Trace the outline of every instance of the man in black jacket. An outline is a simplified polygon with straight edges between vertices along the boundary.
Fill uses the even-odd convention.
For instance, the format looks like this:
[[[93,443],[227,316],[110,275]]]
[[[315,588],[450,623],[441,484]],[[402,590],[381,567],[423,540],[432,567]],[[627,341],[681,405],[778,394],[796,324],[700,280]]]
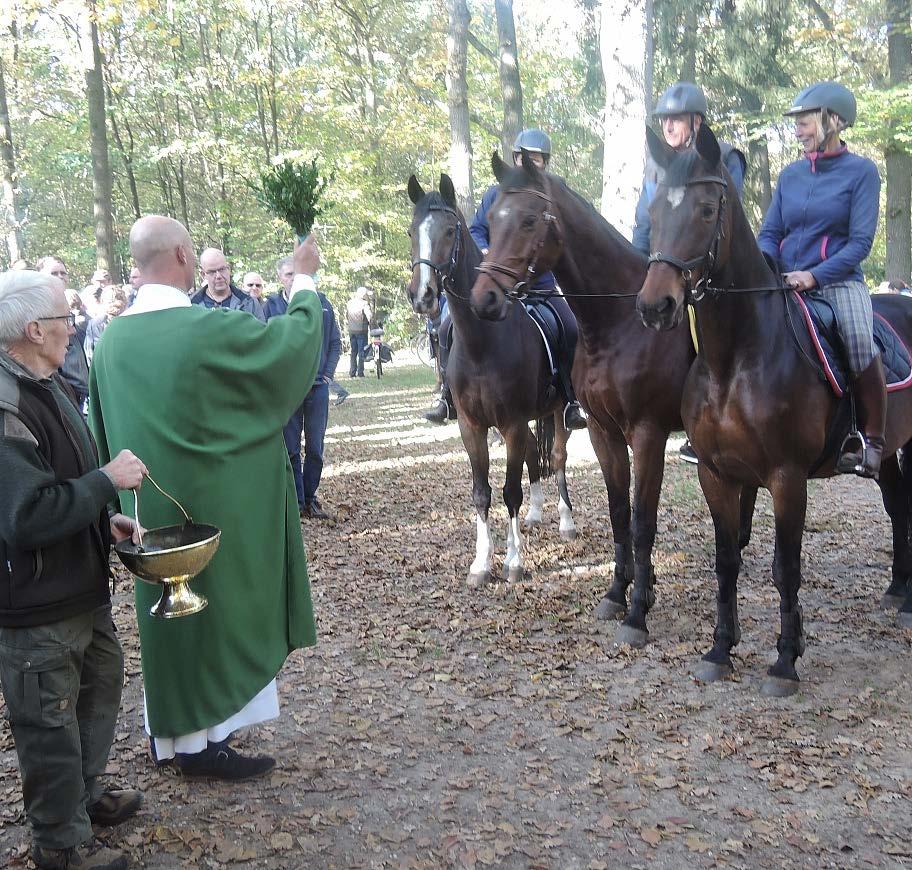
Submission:
[[[39,868],[93,867],[126,868],[126,856],[92,840],[91,824],[116,825],[137,811],[143,799],[138,790],[103,790],[100,784],[112,743],[123,683],[123,655],[112,620],[108,560],[111,541],[129,538],[136,532],[134,520],[107,510],[120,490],[138,487],[147,471],[141,461],[127,450],[99,469],[95,446],[70,390],[57,374],[75,327],[62,282],[52,276],[26,270],[0,274],[0,679],[19,761],[25,810],[32,830],[33,858]]]

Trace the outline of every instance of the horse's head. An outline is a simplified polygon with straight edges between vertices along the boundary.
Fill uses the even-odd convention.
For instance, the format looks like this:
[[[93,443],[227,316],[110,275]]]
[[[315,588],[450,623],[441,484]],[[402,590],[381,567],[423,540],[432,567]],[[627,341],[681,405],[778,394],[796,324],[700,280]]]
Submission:
[[[410,227],[412,275],[407,290],[410,303],[417,314],[427,315],[434,311],[445,284],[452,279],[460,254],[460,244],[464,219],[458,208],[453,183],[447,174],[440,174],[440,191],[431,191],[426,193],[413,174],[408,180],[408,194],[415,206]]]
[[[490,230],[488,251],[479,269],[479,275],[471,291],[471,304],[476,315],[485,319],[500,320],[506,316],[508,302],[523,296],[538,275],[549,271],[560,257],[561,239],[551,200],[551,182],[547,173],[534,165],[526,152],[522,151],[522,166],[509,167],[495,152],[491,161],[494,174],[500,184],[500,192],[487,215]]]
[[[687,301],[701,299],[716,266],[727,260],[730,235],[726,205],[730,179],[722,164],[719,144],[708,125],[702,124],[698,132],[694,149],[677,152],[667,146],[651,129],[647,129],[647,140],[652,157],[666,171],[650,206],[651,225],[649,269],[637,299],[637,308],[645,325],[659,330],[672,328],[682,320]]]

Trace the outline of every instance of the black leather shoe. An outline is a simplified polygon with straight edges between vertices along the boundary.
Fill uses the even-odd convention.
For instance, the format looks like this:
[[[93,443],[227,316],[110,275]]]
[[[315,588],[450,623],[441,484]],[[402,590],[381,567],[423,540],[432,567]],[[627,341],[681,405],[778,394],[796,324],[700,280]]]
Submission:
[[[109,827],[118,825],[137,813],[143,802],[143,795],[140,791],[133,789],[107,789],[98,800],[86,809],[92,824]]]
[[[177,766],[183,776],[197,778],[205,778],[232,781],[244,780],[264,775],[275,767],[275,759],[265,756],[248,757],[240,755],[225,742],[216,744],[210,743],[206,750],[193,754],[176,754]]]
[[[688,439],[686,440],[679,450],[679,456],[683,461],[694,464],[698,464],[699,460]]]
[[[587,428],[587,424],[586,419],[578,402],[573,401],[567,404],[564,410],[564,425],[567,430],[579,430]]]
[[[427,412],[424,413],[424,418],[432,423],[443,424],[447,422],[449,418],[449,406],[445,399],[439,397]]]
[[[327,512],[323,510],[321,505],[318,499],[308,503],[301,509],[300,514],[302,518],[308,519],[327,520],[332,519],[331,515]]]

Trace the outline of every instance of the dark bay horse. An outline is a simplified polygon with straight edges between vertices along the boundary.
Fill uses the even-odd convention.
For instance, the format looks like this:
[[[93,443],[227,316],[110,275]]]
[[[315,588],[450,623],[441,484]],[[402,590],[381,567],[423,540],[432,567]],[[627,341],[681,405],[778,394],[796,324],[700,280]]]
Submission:
[[[763,694],[783,697],[798,690],[797,659],[806,649],[799,594],[809,471],[823,462],[814,477],[834,474],[835,450],[827,457],[827,435],[837,411],[837,400],[819,375],[807,333],[788,312],[788,294],[776,289],[780,282],[762,255],[720,157],[720,150],[713,132],[704,124],[699,130],[694,151],[676,154],[648,130],[650,151],[667,172],[651,206],[651,265],[636,302],[644,323],[675,338],[689,303],[695,307],[701,350],[686,382],[682,411],[689,437],[700,460],[699,479],[714,521],[718,591],[714,643],[697,670],[698,678],[711,681],[732,674],[730,651],[741,639],[737,613],[738,541],[738,495],[744,487],[765,486],[772,495],[775,519],[775,551],[772,573],[780,598],[781,632],[777,642],[778,658],[763,684]],[[909,544],[910,470],[901,468],[895,454],[900,447],[909,462],[912,432],[912,390],[889,393],[885,451],[879,483],[893,526],[893,578],[886,601],[903,599],[901,621],[912,620],[912,595],[906,595],[912,570]],[[899,297],[874,296],[874,310],[885,317],[908,346],[912,346],[912,301]]]
[[[657,511],[664,470],[664,450],[670,432],[683,429],[680,410],[685,378],[695,355],[688,327],[680,323],[666,341],[641,324],[633,302],[646,274],[646,257],[625,240],[596,210],[558,178],[538,169],[524,156],[522,167],[508,167],[495,153],[491,163],[502,190],[489,214],[490,248],[472,292],[472,307],[479,316],[494,321],[515,316],[513,301],[525,293],[534,273],[552,270],[578,322],[579,335],[572,376],[574,388],[589,417],[589,432],[606,484],[615,548],[615,573],[611,587],[594,612],[597,618],[611,618],[627,611],[627,589],[633,579],[630,607],[615,639],[620,642],[642,647],[648,640],[646,617],[655,600],[652,552],[656,535]],[[755,491],[745,496],[743,544],[749,538]],[[629,444],[633,453],[634,488],[631,525]]]
[[[408,194],[415,206],[409,233],[411,240],[412,274],[407,293],[415,313],[426,315],[434,309],[440,292],[446,292],[455,337],[447,366],[447,378],[456,408],[460,433],[471,464],[473,480],[473,499],[477,513],[476,557],[470,568],[468,584],[476,588],[490,581],[493,547],[487,522],[490,503],[488,429],[496,426],[505,440],[507,452],[506,475],[503,496],[509,515],[504,575],[511,581],[523,578],[523,565],[519,513],[522,502],[522,470],[524,462],[529,468],[532,506],[526,518],[527,526],[541,521],[542,501],[540,458],[555,471],[559,494],[560,534],[566,538],[576,537],[565,473],[568,433],[563,424],[563,398],[552,387],[551,367],[540,330],[520,307],[508,321],[496,324],[479,320],[470,309],[467,296],[482,257],[457,206],[453,183],[447,175],[440,175],[440,192],[425,192],[413,174],[408,181]],[[541,445],[528,427],[530,419],[548,424],[538,428],[553,432],[553,444],[547,457],[549,437]]]

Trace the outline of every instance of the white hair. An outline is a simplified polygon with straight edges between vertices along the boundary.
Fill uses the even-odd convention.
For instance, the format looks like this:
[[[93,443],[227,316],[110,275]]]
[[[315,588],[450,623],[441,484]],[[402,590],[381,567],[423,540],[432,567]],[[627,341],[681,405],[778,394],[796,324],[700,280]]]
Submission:
[[[27,324],[40,318],[55,316],[56,310],[52,292],[62,283],[52,275],[29,270],[14,270],[0,274],[0,347],[5,349],[15,342],[24,337]]]

